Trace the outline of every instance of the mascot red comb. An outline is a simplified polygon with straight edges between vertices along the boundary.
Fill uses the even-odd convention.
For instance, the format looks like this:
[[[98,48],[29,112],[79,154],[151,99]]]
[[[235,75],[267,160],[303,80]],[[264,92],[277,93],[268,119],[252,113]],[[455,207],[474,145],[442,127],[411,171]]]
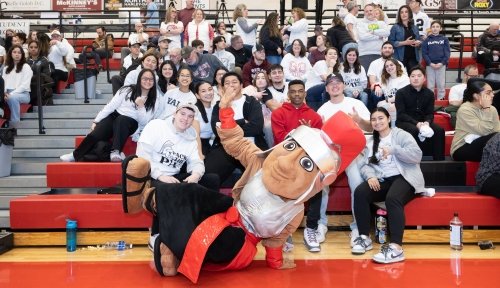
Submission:
[[[320,191],[323,186],[332,184],[336,178],[361,151],[365,145],[365,136],[348,115],[338,112],[326,122],[321,130],[303,126],[293,130],[285,141],[266,151],[262,151],[243,136],[243,132],[234,119],[230,99],[222,98],[220,104],[220,125],[217,129],[225,150],[242,163],[246,170],[233,188],[233,198],[205,188],[197,184],[166,184],[159,187],[149,187],[148,175],[149,163],[143,158],[134,158],[124,162],[124,178],[123,201],[125,212],[135,213],[145,209],[158,216],[160,233],[154,245],[154,260],[157,271],[164,276],[172,276],[181,273],[193,282],[197,283],[201,269],[213,271],[242,269],[250,265],[257,251],[256,245],[261,241],[266,251],[266,261],[269,268],[280,269],[295,268],[293,260],[283,258],[282,247],[286,240],[300,225],[304,212],[304,202]]]

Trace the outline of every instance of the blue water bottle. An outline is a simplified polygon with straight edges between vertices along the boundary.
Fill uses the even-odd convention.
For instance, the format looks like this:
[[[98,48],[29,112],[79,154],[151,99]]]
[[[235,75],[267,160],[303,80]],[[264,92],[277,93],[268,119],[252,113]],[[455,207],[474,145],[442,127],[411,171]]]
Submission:
[[[78,221],[74,220],[67,219],[66,228],[66,248],[68,252],[72,252],[76,251],[77,243],[77,234],[76,236],[77,228],[77,222]]]

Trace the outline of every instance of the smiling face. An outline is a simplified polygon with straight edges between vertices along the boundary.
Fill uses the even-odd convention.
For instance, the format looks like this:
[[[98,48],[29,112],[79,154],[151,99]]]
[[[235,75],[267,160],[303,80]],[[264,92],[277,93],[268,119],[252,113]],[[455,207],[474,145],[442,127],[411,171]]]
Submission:
[[[336,50],[330,48],[325,55],[325,60],[329,61],[330,60],[336,62],[338,61],[338,54]]]
[[[264,186],[272,193],[290,199],[298,199],[303,193],[307,191],[317,176],[319,172],[318,168],[302,148],[293,140],[286,140],[276,146],[263,162],[262,171],[262,179]]]
[[[148,91],[153,88],[155,77],[151,72],[147,71],[146,73],[145,71],[141,77],[141,87],[142,91]]]
[[[290,85],[288,91],[288,100],[289,98],[291,104],[298,108],[299,107],[303,105],[305,97],[306,97],[306,93],[304,85],[298,84],[293,84],[295,85]]]
[[[329,81],[327,85],[326,86],[326,90],[327,92],[330,96],[330,100],[335,102],[333,103],[339,103],[343,100],[344,96],[343,92],[344,90],[344,84],[342,81],[338,80],[332,80],[334,81]]]
[[[357,58],[356,52],[355,51],[351,51],[347,53],[346,58],[348,63],[352,65],[353,64],[354,64]]]
[[[370,122],[372,127],[375,131],[382,132],[384,132],[390,129],[390,121],[391,123],[390,117],[389,117],[382,112],[380,111],[375,111],[377,112],[373,112],[370,118]]]
[[[224,71],[226,70],[221,69],[217,70],[217,71],[215,75],[215,79],[218,84],[222,84],[221,81],[222,77],[228,72]]]
[[[207,104],[209,108],[214,96],[214,94],[213,87],[208,83],[203,83],[198,87],[198,91],[196,95],[197,98],[205,105]]]
[[[298,57],[300,54],[302,47],[302,46],[299,41],[294,41],[292,45],[292,51],[294,55],[294,56]]]
[[[188,108],[182,108],[174,114],[173,119],[173,124],[177,131],[182,132],[186,131],[192,124],[195,116],[195,112],[192,110]]]
[[[255,75],[255,85],[258,90],[261,91],[267,88],[268,86],[267,77],[266,73],[262,72],[260,72]]]
[[[151,55],[150,55],[146,57],[142,62],[143,67],[149,69],[153,70],[153,71],[157,69],[157,64],[158,62],[155,56]]]
[[[203,21],[204,17],[203,11],[200,9],[196,9],[193,15],[193,20],[194,18],[195,22],[199,22]]]
[[[170,79],[172,77],[173,73],[173,68],[169,65],[171,64],[165,64],[164,66],[163,64],[162,70],[161,72],[163,76],[167,79]]]
[[[272,83],[279,84],[277,83],[282,83],[284,79],[284,73],[282,69],[275,69],[271,71],[269,76]]]
[[[409,10],[405,7],[404,7],[400,9],[400,14],[399,12],[400,18],[402,21],[406,21],[409,20]]]
[[[192,77],[190,72],[189,70],[184,68],[179,71],[178,80],[180,89],[181,88],[188,88],[192,81]]]
[[[384,67],[387,73],[392,76],[397,76],[397,67],[393,61],[389,60],[385,62]]]

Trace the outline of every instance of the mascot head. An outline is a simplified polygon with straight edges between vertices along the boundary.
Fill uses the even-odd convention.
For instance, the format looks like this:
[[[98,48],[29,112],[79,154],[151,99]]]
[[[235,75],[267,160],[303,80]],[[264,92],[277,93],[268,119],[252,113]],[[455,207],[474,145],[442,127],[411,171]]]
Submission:
[[[281,143],[261,154],[266,157],[263,163],[263,182],[266,188],[272,193],[299,203],[304,202],[321,190],[323,186],[327,186],[334,182],[338,174],[342,173],[349,164],[364,148],[366,141],[363,133],[347,114],[338,112],[324,124],[321,130],[305,126],[301,126],[291,132],[287,138]]]

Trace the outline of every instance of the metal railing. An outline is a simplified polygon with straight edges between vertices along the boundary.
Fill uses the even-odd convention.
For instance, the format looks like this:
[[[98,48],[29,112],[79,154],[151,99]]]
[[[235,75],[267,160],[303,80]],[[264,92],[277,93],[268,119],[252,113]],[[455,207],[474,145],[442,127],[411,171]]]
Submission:
[[[43,122],[44,122],[43,111],[42,95],[41,70],[41,62],[39,62],[35,64],[36,86],[37,86],[36,93],[37,98],[38,116],[38,120],[39,134],[45,134],[45,128]]]

